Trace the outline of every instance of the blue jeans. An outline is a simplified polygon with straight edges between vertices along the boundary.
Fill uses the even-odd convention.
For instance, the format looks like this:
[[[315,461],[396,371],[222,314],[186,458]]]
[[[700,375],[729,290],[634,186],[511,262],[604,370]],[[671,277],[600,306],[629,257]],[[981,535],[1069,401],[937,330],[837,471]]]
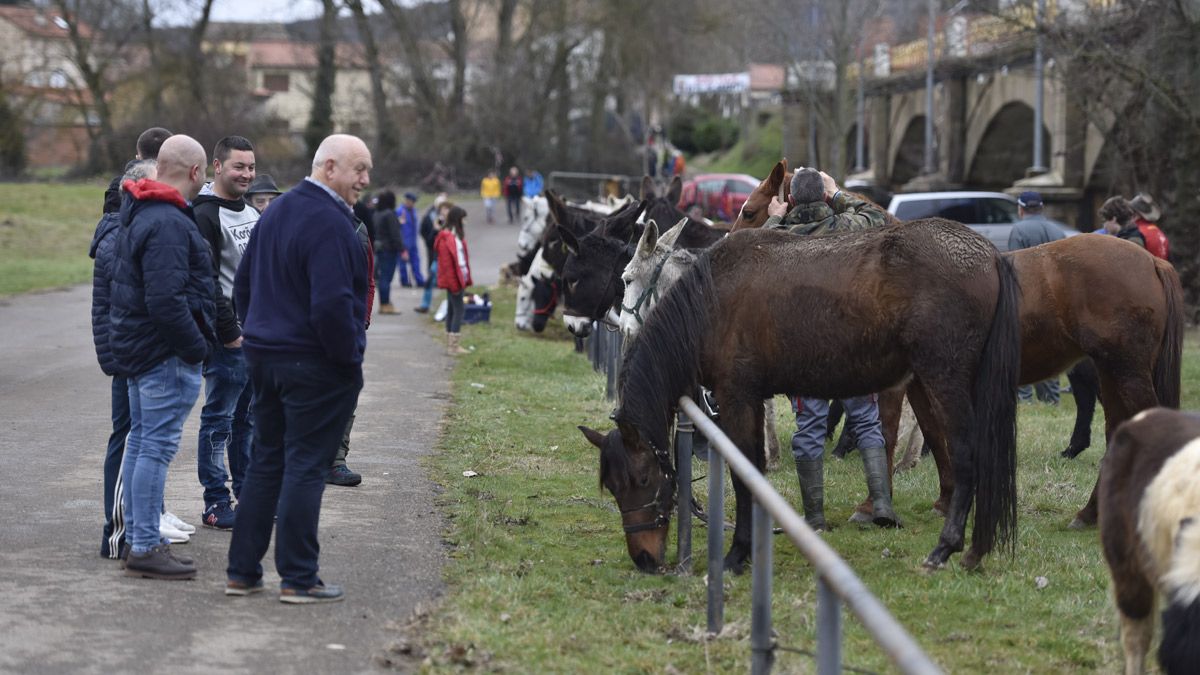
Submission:
[[[425,282],[421,305],[419,306],[429,309],[431,305],[433,292],[436,285],[438,266],[436,258],[430,262],[429,275]]]
[[[412,280],[413,284],[417,286],[425,286],[425,280],[420,270],[421,264],[419,246],[415,240],[405,242],[408,253],[408,261],[401,260],[398,264],[401,282],[405,287],[409,285],[409,271],[411,268]]]
[[[255,442],[238,509],[228,555],[228,579],[255,583],[263,574],[261,562],[275,529],[275,564],[284,588],[308,589],[320,583],[318,575],[318,522],[325,480],[346,431],[362,386],[362,367],[338,366],[316,357],[280,356],[250,359],[251,380],[254,388]]]
[[[792,438],[792,451],[795,459],[818,459],[824,454],[829,406],[828,399],[799,398],[799,407],[794,400],[793,405],[796,410],[796,421],[797,429]],[[853,428],[859,449],[885,447],[878,408],[877,395],[871,395],[842,399],[848,425]]]
[[[131,427],[128,379],[116,375],[111,381],[111,405],[112,431],[109,437],[104,464],[104,479],[103,492],[105,515],[101,555],[110,558],[117,558],[125,536],[125,523],[123,501],[121,490],[121,469],[127,437]]]
[[[1060,399],[1059,381],[1057,376],[1032,385],[1023,385],[1018,387],[1018,395],[1020,400],[1024,402],[1033,402],[1035,390],[1037,399],[1042,402],[1057,405]]]
[[[399,257],[399,253],[395,251],[380,251],[376,254],[376,261],[375,265],[377,285],[381,305],[390,304],[390,286],[395,273]]]
[[[170,357],[150,370],[129,379],[128,387],[131,427],[125,451],[122,469],[124,484],[123,496],[127,526],[127,539],[133,552],[144,553],[160,543],[159,526],[167,469],[178,450],[184,423],[199,394],[201,379],[201,365],[188,365],[177,357]]]
[[[227,447],[230,454],[230,469],[234,471],[234,483],[240,485],[241,477],[236,470],[245,468],[243,457],[249,454],[250,433],[253,423],[250,415],[248,378],[243,351],[222,346],[214,347],[204,364],[203,373],[205,381],[206,400],[201,415],[197,456],[199,480],[204,489],[205,507],[230,500],[230,491],[226,484],[229,477],[224,462]]]

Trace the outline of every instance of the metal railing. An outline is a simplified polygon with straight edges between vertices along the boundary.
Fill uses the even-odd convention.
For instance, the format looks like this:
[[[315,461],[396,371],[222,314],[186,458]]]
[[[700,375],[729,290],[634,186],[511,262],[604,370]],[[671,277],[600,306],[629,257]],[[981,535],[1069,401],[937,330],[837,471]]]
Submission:
[[[607,196],[621,197],[640,187],[641,176],[612,174],[553,171],[548,175],[546,187],[553,190],[562,196],[574,199],[602,199]]]
[[[683,395],[680,399],[680,414],[676,440],[678,498],[678,560],[688,570],[691,564],[691,470],[693,430],[698,430],[710,443],[708,474],[708,596],[707,631],[719,634],[723,625],[723,561],[724,537],[723,518],[724,462],[744,482],[754,498],[752,530],[752,607],[751,628],[752,674],[768,673],[773,663],[776,646],[771,636],[771,608],[773,520],[811,563],[817,575],[817,652],[818,674],[831,675],[841,672],[841,602],[845,603],[900,672],[922,674],[942,672],[832,548],[802,518],[691,398]]]

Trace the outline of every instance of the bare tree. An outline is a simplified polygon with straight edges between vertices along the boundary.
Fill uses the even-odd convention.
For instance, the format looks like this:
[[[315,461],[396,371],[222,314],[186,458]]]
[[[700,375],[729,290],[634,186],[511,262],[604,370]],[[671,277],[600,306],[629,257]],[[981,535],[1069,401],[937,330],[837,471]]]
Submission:
[[[336,48],[337,44],[336,27],[338,8],[334,0],[322,0],[323,12],[319,30],[320,34],[317,52],[317,67],[311,112],[304,134],[305,141],[309,156],[313,156],[322,140],[333,131],[332,108],[332,99],[336,83]]]
[[[190,50],[191,58],[186,61],[188,90],[191,96],[192,102],[202,110],[207,110],[207,103],[205,81],[206,74],[205,69],[206,60],[203,51],[203,46],[211,15],[214,0],[203,0],[199,17],[190,29],[188,42]]]
[[[379,51],[370,22],[367,17],[361,0],[345,0],[345,4],[349,7],[353,14],[358,32],[363,42],[371,84],[372,100],[375,118],[377,151],[382,158],[389,159],[395,156],[399,148],[399,139],[394,125],[388,111],[387,93],[384,86],[383,73]]]

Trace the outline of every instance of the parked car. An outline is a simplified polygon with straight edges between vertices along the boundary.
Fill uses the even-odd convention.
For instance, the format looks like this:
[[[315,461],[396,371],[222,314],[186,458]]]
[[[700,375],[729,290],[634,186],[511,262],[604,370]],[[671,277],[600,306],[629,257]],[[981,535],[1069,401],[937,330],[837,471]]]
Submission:
[[[730,222],[736,218],[747,198],[760,183],[759,179],[743,174],[701,174],[683,183],[678,207],[686,213],[693,205],[699,205],[703,210],[706,217],[716,220]]]
[[[939,217],[957,221],[967,225],[985,236],[1002,252],[1008,250],[1008,240],[1013,224],[1019,220],[1016,199],[1008,194],[993,192],[961,192],[934,192],[897,194],[891,200],[887,210],[901,220],[911,220],[932,217]],[[1072,236],[1080,232],[1062,223],[1051,221],[1063,230],[1066,236]]]

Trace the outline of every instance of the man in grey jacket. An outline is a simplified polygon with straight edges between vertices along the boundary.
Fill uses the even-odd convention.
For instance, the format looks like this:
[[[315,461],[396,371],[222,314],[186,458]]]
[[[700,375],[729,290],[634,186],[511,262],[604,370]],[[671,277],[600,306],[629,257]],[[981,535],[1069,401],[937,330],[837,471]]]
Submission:
[[[1018,214],[1021,220],[1013,226],[1009,236],[1008,247],[1010,251],[1028,248],[1065,238],[1063,230],[1043,215],[1044,202],[1040,193],[1033,191],[1025,191],[1018,198]],[[1053,405],[1059,404],[1059,385],[1057,376],[1032,386],[1026,385],[1018,387],[1018,396],[1022,402],[1033,402],[1035,388],[1038,400]]]

